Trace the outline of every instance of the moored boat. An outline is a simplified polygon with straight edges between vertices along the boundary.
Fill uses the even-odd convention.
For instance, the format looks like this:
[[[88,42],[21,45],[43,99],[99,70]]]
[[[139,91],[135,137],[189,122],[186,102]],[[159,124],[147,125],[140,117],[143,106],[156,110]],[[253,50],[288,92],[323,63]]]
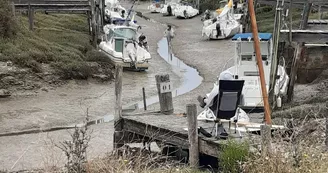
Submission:
[[[131,26],[127,26],[121,25],[123,26],[113,25],[106,25],[104,28],[105,35],[104,39],[100,42],[99,47],[100,51],[106,54],[113,63],[114,64],[118,64],[126,68],[141,71],[148,69],[149,65],[149,60],[152,58],[148,50],[147,39],[143,34],[139,34],[137,28]]]

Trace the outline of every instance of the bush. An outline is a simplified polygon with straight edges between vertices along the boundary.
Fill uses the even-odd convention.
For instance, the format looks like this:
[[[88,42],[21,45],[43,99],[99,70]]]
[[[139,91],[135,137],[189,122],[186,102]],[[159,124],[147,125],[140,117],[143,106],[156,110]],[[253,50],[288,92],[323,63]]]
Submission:
[[[14,12],[13,12],[8,0],[1,0],[0,3],[0,37],[3,38],[10,38],[16,35],[16,31],[17,25],[16,21],[14,17],[12,17]]]
[[[249,146],[247,142],[243,142],[231,140],[229,140],[227,144],[223,146],[222,151],[220,151],[219,160],[220,163],[219,164],[221,167],[223,172],[226,173],[237,173],[241,172],[241,163],[246,161],[249,156],[250,152],[249,151]]]

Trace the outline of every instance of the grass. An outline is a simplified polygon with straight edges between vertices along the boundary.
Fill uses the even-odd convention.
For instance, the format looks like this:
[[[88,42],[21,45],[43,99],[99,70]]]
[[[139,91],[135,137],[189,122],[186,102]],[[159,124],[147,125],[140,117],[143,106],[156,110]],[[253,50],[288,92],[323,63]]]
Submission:
[[[44,14],[40,12],[35,13],[34,26],[34,31],[29,31],[28,19],[26,15],[17,13],[15,19],[9,14],[10,16],[17,21],[17,26],[15,36],[7,37],[0,37],[0,61],[11,61],[18,66],[31,68],[35,72],[42,72],[41,64],[43,63],[51,65],[64,79],[79,78],[88,78],[91,74],[87,62],[101,59],[103,62],[106,58],[99,58],[95,56],[101,56],[103,55],[90,53],[93,49],[89,42],[87,15],[69,14]],[[1,10],[4,7],[0,7],[0,12],[3,13],[8,11]]]
[[[223,146],[222,151],[220,151],[219,158],[219,164],[222,168],[222,172],[225,173],[237,173],[241,172],[241,169],[240,165],[245,161],[246,161],[247,157],[249,157],[250,152],[249,151],[249,146],[247,142],[240,142],[233,140],[229,140],[227,143],[227,145]]]

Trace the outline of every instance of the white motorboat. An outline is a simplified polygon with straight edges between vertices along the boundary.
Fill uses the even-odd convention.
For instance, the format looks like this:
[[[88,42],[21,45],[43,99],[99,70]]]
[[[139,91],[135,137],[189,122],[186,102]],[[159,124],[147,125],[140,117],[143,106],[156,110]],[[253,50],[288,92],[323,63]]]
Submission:
[[[234,63],[235,65],[227,69],[229,71],[234,75],[236,79],[241,79],[245,81],[242,93],[243,97],[242,98],[241,108],[251,108],[249,109],[258,108],[263,108],[263,98],[261,90],[259,72],[258,68],[255,54],[253,38],[251,33],[243,33],[241,34],[236,34],[232,39],[233,42],[235,42],[235,52]],[[260,42],[260,46],[263,63],[264,73],[266,85],[267,90],[269,90],[270,77],[272,56],[273,52],[272,33],[259,33]],[[277,107],[281,107],[281,98],[287,96],[287,90],[289,81],[289,77],[287,73],[285,67],[285,63],[278,65],[277,74],[277,79],[275,84],[274,93],[276,100]]]
[[[149,65],[149,61],[151,58],[148,48],[146,38],[144,35],[138,33],[136,28],[131,26],[120,26],[111,24],[113,25],[108,25],[104,26],[105,37],[103,39],[100,43],[99,46],[100,51],[105,53],[110,59],[114,64],[119,64],[126,68],[133,69],[141,71],[148,69]]]
[[[226,5],[222,12],[221,11],[220,15],[213,19],[210,19],[203,22],[202,36],[204,37],[205,36],[210,39],[223,39],[231,37],[238,33],[242,32],[242,27],[240,23],[234,18],[233,13],[233,9],[228,5]]]
[[[165,0],[165,3],[161,9],[160,13],[164,15],[165,16],[174,16],[174,12],[177,7],[180,6],[180,0]]]
[[[192,7],[193,6],[187,5],[180,5],[176,6],[176,7],[173,12],[174,16],[176,16],[178,18],[184,18],[186,19],[191,18],[199,14],[199,10]]]
[[[155,1],[153,2],[152,3],[152,4],[148,6],[148,11],[149,9],[151,13],[160,13],[162,8],[163,8],[163,4],[159,3],[161,2]]]

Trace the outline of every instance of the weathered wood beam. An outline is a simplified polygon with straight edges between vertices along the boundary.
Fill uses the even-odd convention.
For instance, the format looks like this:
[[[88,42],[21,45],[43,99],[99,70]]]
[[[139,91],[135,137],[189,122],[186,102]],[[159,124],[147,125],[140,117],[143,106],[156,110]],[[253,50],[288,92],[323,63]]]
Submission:
[[[172,92],[173,87],[170,81],[170,78],[168,74],[164,75],[157,75],[155,76],[158,93],[159,101],[160,105],[160,109],[163,114],[171,114],[174,112],[172,94],[171,90]]]
[[[327,43],[328,41],[328,30],[324,31],[314,30],[292,30],[292,34],[293,36],[292,41],[295,42],[316,43]],[[282,42],[288,42],[289,38],[289,30],[281,30],[280,39],[279,41]]]
[[[163,141],[161,142],[181,147],[181,148],[188,149],[189,147],[188,139],[188,135],[172,131],[162,128],[153,126],[146,124],[133,120],[126,118],[123,117],[124,126],[123,124],[123,130],[126,131],[132,132],[140,135],[145,136],[150,138],[150,140],[154,140]],[[220,149],[220,144],[217,143],[213,141],[207,140],[205,139],[207,138],[200,138],[199,141],[199,152],[202,153],[215,157],[217,157],[219,153]]]
[[[298,43],[295,50],[295,55],[293,58],[293,59],[290,76],[290,81],[288,86],[287,95],[287,101],[289,102],[293,99],[294,93],[294,86],[296,79],[298,68],[299,62],[298,62],[301,58],[301,52],[304,46],[304,42],[298,42]],[[303,11],[302,16],[302,20],[300,24],[300,30],[302,30],[306,29],[308,21],[309,16],[311,11],[312,3],[307,3],[304,8]],[[297,38],[295,34],[294,36],[295,40]]]
[[[123,67],[118,65],[117,65],[115,69],[115,94],[116,102],[115,106],[114,125],[114,131],[113,142],[114,148],[118,148],[124,145],[123,144],[120,142],[123,135],[124,137],[122,127],[123,129],[122,110],[122,85]]]
[[[197,109],[196,104],[188,104],[186,107],[187,112],[188,130],[189,148],[189,162],[191,167],[194,168],[198,168],[199,164],[199,148],[198,144],[199,144],[198,140],[198,136],[197,117]]]

